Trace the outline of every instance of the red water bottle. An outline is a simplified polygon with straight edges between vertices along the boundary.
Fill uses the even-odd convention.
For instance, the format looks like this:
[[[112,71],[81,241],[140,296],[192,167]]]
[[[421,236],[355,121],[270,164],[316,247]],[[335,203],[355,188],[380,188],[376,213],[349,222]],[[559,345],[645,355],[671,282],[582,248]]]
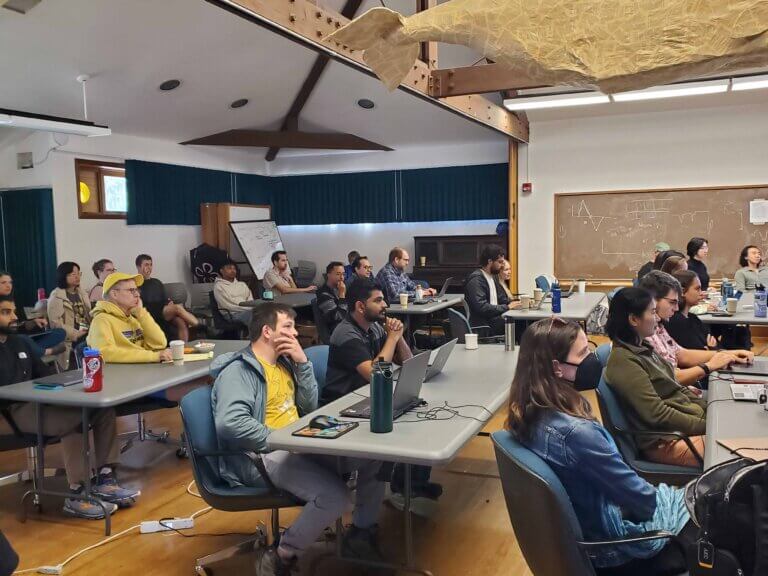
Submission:
[[[85,348],[83,354],[83,379],[85,392],[98,392],[102,390],[103,384],[103,359],[98,349],[92,348]]]
[[[46,299],[46,292],[44,288],[38,288],[37,293],[37,301],[41,301]]]

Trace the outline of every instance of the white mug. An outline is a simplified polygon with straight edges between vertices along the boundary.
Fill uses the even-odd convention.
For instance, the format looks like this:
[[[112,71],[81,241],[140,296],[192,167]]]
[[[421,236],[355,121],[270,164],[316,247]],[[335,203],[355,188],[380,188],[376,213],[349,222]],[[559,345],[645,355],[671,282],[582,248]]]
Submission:
[[[180,340],[175,340],[168,343],[171,351],[173,362],[176,365],[180,365],[184,363],[184,349],[185,345],[184,341]]]
[[[476,334],[469,333],[465,335],[465,349],[470,350],[478,350],[478,335]]]
[[[577,285],[578,287],[578,293],[582,294],[586,292],[586,281],[582,280],[579,280]]]

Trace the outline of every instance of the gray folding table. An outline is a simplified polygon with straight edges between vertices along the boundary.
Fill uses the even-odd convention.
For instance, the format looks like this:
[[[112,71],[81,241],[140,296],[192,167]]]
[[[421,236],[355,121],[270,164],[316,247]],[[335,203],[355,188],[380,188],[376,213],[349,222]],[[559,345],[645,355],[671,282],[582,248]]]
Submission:
[[[420,396],[427,402],[426,406],[418,408],[394,421],[393,432],[385,434],[375,434],[370,431],[369,420],[361,420],[358,427],[337,439],[329,440],[292,436],[293,432],[307,425],[313,416],[324,414],[338,417],[341,410],[359,401],[362,395],[368,396],[370,388],[364,387],[322,407],[293,424],[272,432],[268,439],[269,449],[350,457],[401,463],[405,464],[405,538],[406,560],[401,569],[428,574],[414,566],[410,506],[411,465],[437,466],[449,463],[468,441],[478,433],[492,416],[507,400],[517,361],[517,351],[505,352],[503,345],[482,345],[476,350],[469,351],[460,346],[455,347],[442,373],[423,384]],[[429,419],[427,411],[442,407],[448,410],[434,412],[435,419]],[[449,409],[455,409],[459,415],[452,416]]]
[[[522,310],[518,309],[506,311],[503,315],[505,317],[510,317],[516,320],[527,320],[534,321],[547,318],[554,316],[579,322],[586,322],[589,316],[592,312],[602,301],[607,296],[603,293],[599,292],[586,292],[584,293],[572,293],[570,297],[561,300],[561,312],[554,314],[552,310],[550,299],[545,300],[540,309],[536,310],[532,309]]]
[[[768,412],[760,405],[754,402],[732,400],[730,382],[718,379],[718,373],[709,378],[708,401],[706,435],[704,463],[706,469],[723,462],[738,457],[727,449],[720,445],[717,441],[721,439],[763,437],[768,436]],[[742,376],[751,380],[764,380],[768,385],[768,377],[751,376]]]
[[[423,316],[431,314],[435,312],[449,308],[464,302],[464,294],[447,294],[441,299],[437,299],[434,301],[423,304],[416,304],[410,301],[406,307],[402,307],[399,302],[390,304],[387,309],[387,315],[396,316],[404,316],[405,333],[410,335],[411,323],[411,316]],[[430,300],[428,296],[426,300]]]
[[[90,469],[89,415],[91,410],[111,407],[206,376],[209,370],[211,360],[186,362],[182,367],[171,364],[105,364],[103,389],[99,392],[85,393],[82,383],[59,389],[51,390],[37,389],[34,381],[27,381],[11,385],[0,387],[0,399],[15,402],[35,402],[37,409],[37,448],[38,470],[44,470],[44,442],[42,427],[43,406],[65,406],[82,408],[83,456],[86,471]],[[63,497],[73,497],[69,494],[46,490],[43,485],[44,478],[37,474],[37,489],[27,492],[22,499],[22,514],[25,514],[25,503],[27,498],[48,495]],[[214,357],[220,354],[239,350],[248,345],[246,341],[209,340],[215,344]],[[90,478],[86,475],[84,492],[81,498],[96,503],[91,494]],[[106,535],[111,533],[110,515],[105,512]]]
[[[719,324],[734,325],[738,324],[749,325],[759,325],[764,326],[768,325],[768,318],[757,318],[754,314],[754,292],[745,292],[739,300],[737,304],[737,312],[731,316],[715,316],[709,313],[703,314],[698,316],[703,323],[710,324]]]
[[[316,298],[316,293],[292,293],[290,294],[276,294],[274,300],[255,299],[255,300],[240,302],[239,305],[241,306],[254,308],[263,303],[270,301],[272,301],[288,305],[294,308],[298,308],[311,306],[312,300]]]

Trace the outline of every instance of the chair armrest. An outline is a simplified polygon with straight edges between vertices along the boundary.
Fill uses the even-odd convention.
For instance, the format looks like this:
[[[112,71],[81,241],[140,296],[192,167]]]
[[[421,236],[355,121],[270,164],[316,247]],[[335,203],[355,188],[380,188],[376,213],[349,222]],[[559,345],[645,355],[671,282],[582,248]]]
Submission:
[[[658,530],[644,533],[636,536],[614,540],[587,542],[577,542],[578,546],[585,549],[590,549],[621,544],[626,544],[650,541],[661,539],[670,539],[675,537],[675,534],[667,531]]]
[[[626,430],[615,428],[616,432],[624,435],[635,436],[668,436],[683,441],[694,456],[699,464],[703,467],[704,461],[703,456],[698,451],[691,441],[689,436],[680,432],[650,431]]]

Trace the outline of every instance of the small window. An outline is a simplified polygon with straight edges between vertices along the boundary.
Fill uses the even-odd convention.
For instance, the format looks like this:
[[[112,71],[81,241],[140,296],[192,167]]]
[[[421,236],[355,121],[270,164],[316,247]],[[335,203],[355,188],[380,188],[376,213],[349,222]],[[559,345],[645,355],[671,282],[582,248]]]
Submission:
[[[125,219],[127,211],[127,192],[124,166],[120,164],[77,159],[75,163],[76,173],[76,195],[79,215],[80,219],[95,218],[110,218]]]

